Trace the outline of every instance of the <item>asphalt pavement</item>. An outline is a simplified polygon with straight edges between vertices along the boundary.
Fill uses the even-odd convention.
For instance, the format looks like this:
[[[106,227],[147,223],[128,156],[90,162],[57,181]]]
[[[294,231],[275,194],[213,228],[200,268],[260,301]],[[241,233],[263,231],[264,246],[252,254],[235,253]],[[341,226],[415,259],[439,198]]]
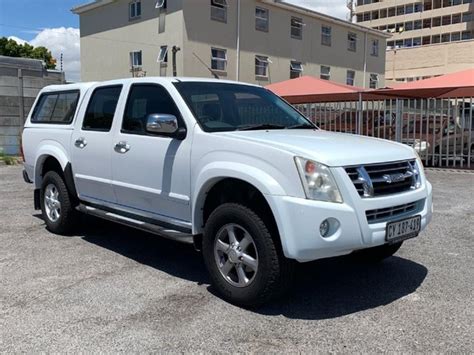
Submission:
[[[90,217],[84,217],[76,234],[67,237],[54,235],[47,231],[38,211],[33,210],[33,187],[23,182],[20,166],[0,166],[0,352],[248,352],[439,352],[474,353],[474,173],[427,171],[434,188],[435,213],[432,223],[419,237],[406,242],[396,255],[377,266],[360,265],[345,256],[299,265],[297,278],[289,297],[252,311],[230,305],[214,294],[200,256],[191,247]]]

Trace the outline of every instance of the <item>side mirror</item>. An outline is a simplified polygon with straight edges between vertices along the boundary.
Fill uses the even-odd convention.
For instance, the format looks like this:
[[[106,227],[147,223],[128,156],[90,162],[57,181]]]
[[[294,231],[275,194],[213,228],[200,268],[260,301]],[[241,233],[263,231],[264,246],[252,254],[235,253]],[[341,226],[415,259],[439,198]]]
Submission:
[[[154,113],[147,116],[146,131],[153,134],[157,134],[174,137],[181,140],[185,138],[186,134],[185,128],[179,128],[178,121],[176,116],[168,114],[158,114]]]

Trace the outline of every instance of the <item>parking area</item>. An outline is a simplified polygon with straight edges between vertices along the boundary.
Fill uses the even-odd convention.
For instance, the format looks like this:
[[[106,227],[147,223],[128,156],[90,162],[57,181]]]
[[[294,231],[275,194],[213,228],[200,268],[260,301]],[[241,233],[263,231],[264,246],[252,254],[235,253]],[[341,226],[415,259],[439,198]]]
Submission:
[[[420,237],[406,242],[397,255],[377,266],[356,264],[347,257],[324,260],[301,265],[291,295],[285,299],[251,311],[232,306],[214,295],[199,254],[190,247],[124,227],[85,216],[75,235],[68,237],[53,235],[46,230],[38,212],[33,209],[32,186],[24,183],[21,177],[21,166],[0,166],[0,352],[149,352],[158,350],[162,352],[260,352],[376,352],[380,351],[473,352],[474,343],[474,173],[430,170],[427,174],[434,187],[435,212],[433,222]]]

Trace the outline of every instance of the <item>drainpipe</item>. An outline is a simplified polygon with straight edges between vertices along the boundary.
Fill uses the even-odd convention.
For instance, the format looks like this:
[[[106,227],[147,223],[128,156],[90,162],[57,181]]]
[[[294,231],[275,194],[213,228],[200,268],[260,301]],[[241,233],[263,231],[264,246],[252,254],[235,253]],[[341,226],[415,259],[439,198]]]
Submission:
[[[177,75],[177,71],[176,58],[176,54],[180,49],[180,47],[174,46],[172,48],[172,58],[173,76],[176,77]]]
[[[237,32],[236,53],[236,80],[239,81],[240,79],[240,28],[241,8],[241,0],[237,0]]]
[[[364,32],[364,64],[363,85],[364,90],[366,87],[366,83],[367,65],[367,32]]]

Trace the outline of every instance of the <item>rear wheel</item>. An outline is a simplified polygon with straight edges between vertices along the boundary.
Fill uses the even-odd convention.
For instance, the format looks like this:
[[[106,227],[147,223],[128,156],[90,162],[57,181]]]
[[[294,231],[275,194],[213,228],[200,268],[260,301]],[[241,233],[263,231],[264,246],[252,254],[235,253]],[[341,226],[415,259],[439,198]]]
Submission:
[[[213,286],[222,297],[232,303],[243,306],[257,306],[271,299],[280,295],[287,289],[292,277],[293,271],[292,262],[283,256],[269,230],[261,218],[250,209],[242,205],[231,203],[227,203],[218,207],[210,216],[206,224],[203,240],[203,254],[205,263],[210,275]]]
[[[380,262],[392,256],[399,250],[403,243],[404,242],[399,242],[392,244],[387,244],[357,251],[353,255],[358,261],[374,263]]]
[[[56,171],[50,171],[45,174],[43,179],[40,196],[40,200],[42,215],[47,227],[47,229],[56,234],[66,234],[72,230],[78,218],[78,213],[74,208],[72,204],[70,195],[62,178]]]

